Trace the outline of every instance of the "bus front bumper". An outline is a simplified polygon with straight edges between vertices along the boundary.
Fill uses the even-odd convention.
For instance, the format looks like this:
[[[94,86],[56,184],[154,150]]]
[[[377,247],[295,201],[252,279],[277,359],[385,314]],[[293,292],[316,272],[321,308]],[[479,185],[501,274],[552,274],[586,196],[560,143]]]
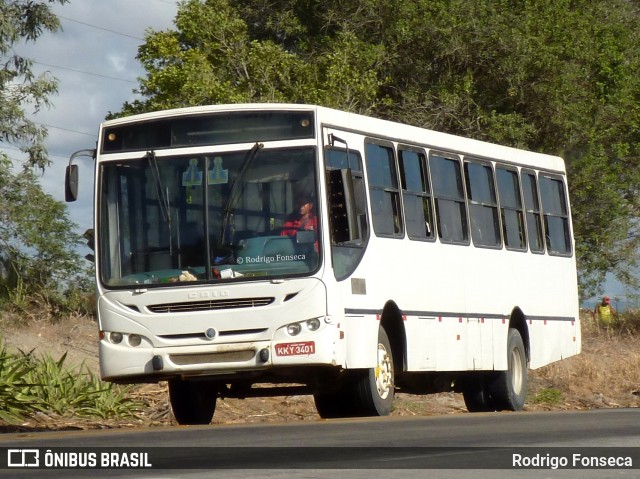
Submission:
[[[124,340],[118,344],[114,344],[104,337],[99,344],[100,368],[102,380],[123,383],[146,382],[155,382],[171,378],[208,377],[232,380],[235,376],[239,377],[252,372],[257,373],[309,366],[336,366],[334,332],[330,326],[322,331],[294,338],[234,343],[223,343],[192,346],[166,347],[132,347]]]

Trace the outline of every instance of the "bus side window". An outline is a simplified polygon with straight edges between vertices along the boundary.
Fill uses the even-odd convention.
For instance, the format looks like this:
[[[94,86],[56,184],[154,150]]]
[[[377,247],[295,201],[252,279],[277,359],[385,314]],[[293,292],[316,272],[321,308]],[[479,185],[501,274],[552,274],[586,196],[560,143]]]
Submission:
[[[394,151],[392,147],[371,143],[365,143],[365,158],[367,169],[374,229],[375,235],[401,237],[403,233],[403,228],[400,210],[400,198]]]
[[[457,160],[436,155],[431,155],[429,161],[433,190],[439,239],[444,243],[468,244],[469,237],[466,206],[460,162]]]
[[[333,148],[325,148],[325,156],[326,174],[328,189],[328,205],[330,220],[332,261],[335,276],[338,281],[348,278],[356,268],[365,252],[365,247],[369,237],[369,229],[367,217],[366,192],[364,183],[361,154],[356,150]]]
[[[536,176],[534,172],[523,170],[522,175],[524,197],[526,213],[526,222],[530,251],[536,253],[544,253],[543,233],[540,210],[539,199]]]
[[[325,150],[325,159],[327,171],[328,184],[331,186],[331,176],[340,174],[337,170],[350,171],[351,179],[344,178],[340,181],[345,182],[349,180],[352,196],[349,200],[351,204],[347,206],[352,210],[355,215],[355,224],[350,225],[355,229],[350,233],[350,237],[356,240],[361,244],[367,241],[369,235],[367,218],[366,197],[365,191],[361,157],[359,152],[354,150],[343,150],[330,148]],[[344,239],[333,242],[342,243]],[[330,192],[330,194],[340,193],[341,192]]]
[[[434,230],[431,195],[426,166],[426,157],[424,153],[413,150],[399,149],[399,159],[405,221],[408,235],[410,239],[434,239]]]
[[[498,166],[496,169],[496,175],[501,216],[503,227],[503,234],[506,247],[510,249],[522,251],[526,251],[526,242],[523,209],[518,174],[517,170]]]
[[[465,176],[467,184],[467,195],[469,206],[472,238],[474,245],[488,247],[501,247],[501,235],[496,194],[492,168],[490,164],[472,162],[466,161],[465,166]]]
[[[569,223],[569,216],[564,185],[561,179],[551,177],[544,175],[540,175],[540,187],[546,235],[547,247],[550,254],[568,255],[571,254],[571,241]]]

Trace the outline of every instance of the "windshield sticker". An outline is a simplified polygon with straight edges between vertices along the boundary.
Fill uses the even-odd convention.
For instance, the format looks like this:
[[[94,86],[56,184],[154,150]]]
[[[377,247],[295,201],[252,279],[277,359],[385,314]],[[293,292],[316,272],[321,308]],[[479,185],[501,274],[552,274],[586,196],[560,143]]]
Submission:
[[[208,172],[208,185],[223,184],[228,184],[229,178],[228,169],[223,169],[222,163],[223,161],[221,157],[215,157],[213,161],[214,165],[212,170]]]
[[[182,175],[182,186],[188,187],[193,186],[198,186],[202,184],[202,172],[198,168],[198,160],[194,158],[189,161],[189,166],[186,171]]]

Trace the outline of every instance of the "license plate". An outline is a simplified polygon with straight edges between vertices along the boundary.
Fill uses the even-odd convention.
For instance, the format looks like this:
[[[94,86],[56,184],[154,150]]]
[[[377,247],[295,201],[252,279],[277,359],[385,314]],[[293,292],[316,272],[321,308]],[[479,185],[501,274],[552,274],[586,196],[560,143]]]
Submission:
[[[315,354],[315,344],[312,340],[307,342],[283,343],[275,345],[275,351],[277,356],[285,356],[306,355]]]

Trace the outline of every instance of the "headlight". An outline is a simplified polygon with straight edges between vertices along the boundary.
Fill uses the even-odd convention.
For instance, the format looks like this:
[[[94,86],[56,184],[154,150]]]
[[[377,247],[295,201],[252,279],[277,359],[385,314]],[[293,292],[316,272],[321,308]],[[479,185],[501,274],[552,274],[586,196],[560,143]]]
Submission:
[[[116,332],[111,332],[109,336],[109,339],[111,343],[115,344],[119,344],[122,342],[123,338],[123,337],[122,333]]]
[[[314,318],[306,321],[306,324],[309,331],[315,331],[319,329],[321,325],[320,319]]]
[[[136,334],[130,334],[128,338],[129,345],[133,347],[136,347],[140,345],[142,340],[141,336],[140,336]]]
[[[287,333],[292,336],[296,336],[300,333],[302,328],[301,327],[300,323],[292,323],[287,326]]]

